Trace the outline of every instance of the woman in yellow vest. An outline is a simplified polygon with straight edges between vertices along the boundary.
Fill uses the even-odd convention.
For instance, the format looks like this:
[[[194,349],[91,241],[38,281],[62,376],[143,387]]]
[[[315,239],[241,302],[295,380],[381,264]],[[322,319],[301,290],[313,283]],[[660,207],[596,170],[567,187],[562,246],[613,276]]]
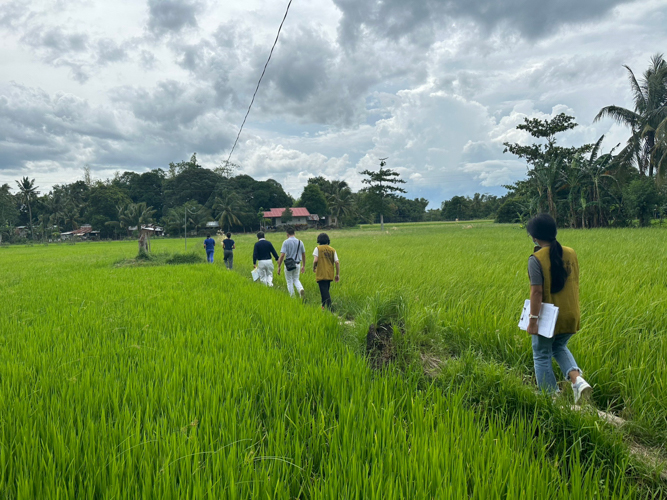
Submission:
[[[330,286],[332,281],[339,282],[340,266],[337,252],[330,245],[330,239],[326,233],[320,233],[317,238],[318,246],[314,249],[313,256],[313,270],[316,274],[316,279],[321,293],[322,309],[331,308]]]
[[[534,364],[538,386],[542,390],[550,392],[558,392],[558,387],[552,366],[552,357],[555,358],[562,372],[572,384],[575,403],[579,402],[580,398],[589,399],[592,389],[581,375],[581,371],[567,346],[568,341],[580,329],[579,286],[579,268],[577,256],[574,250],[563,246],[556,240],[557,228],[555,220],[548,214],[539,214],[529,221],[527,230],[535,245],[535,253],[529,258],[528,269],[531,287],[530,298],[530,320],[527,332],[532,335],[532,345]],[[550,303],[560,308],[553,338],[546,338],[538,335],[538,320],[542,303]]]

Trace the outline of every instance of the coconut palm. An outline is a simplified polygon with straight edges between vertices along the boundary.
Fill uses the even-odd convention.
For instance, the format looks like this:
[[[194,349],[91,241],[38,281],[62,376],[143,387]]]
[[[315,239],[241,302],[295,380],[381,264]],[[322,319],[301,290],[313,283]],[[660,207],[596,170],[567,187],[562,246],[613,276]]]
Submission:
[[[217,196],[212,207],[218,214],[218,219],[220,226],[224,228],[227,227],[227,231],[230,231],[232,226],[238,226],[242,224],[238,217],[239,213],[239,202],[238,197],[234,194],[230,194],[223,199]]]
[[[656,140],[657,162],[656,166],[657,174],[656,176],[659,183],[663,184],[667,176],[667,116],[660,124],[656,130]]]
[[[131,203],[126,206],[120,218],[121,227],[127,228],[129,233],[129,227],[136,226],[139,233],[141,233],[141,226],[153,222],[153,217],[156,212],[152,207],[147,206],[146,202],[135,203]]]
[[[19,194],[22,202],[26,204],[28,209],[29,215],[29,228],[32,240],[34,240],[33,229],[33,223],[31,205],[31,201],[40,193],[37,190],[38,186],[35,186],[35,179],[29,180],[28,176],[21,178],[21,181],[16,181],[19,189]]]
[[[354,202],[351,190],[346,186],[336,186],[332,194],[327,197],[327,202],[330,210],[336,221],[336,227],[339,227],[340,217],[350,215],[353,211],[353,206]]]
[[[656,131],[667,121],[667,63],[664,59],[662,54],[657,54],[652,57],[650,67],[645,71],[641,82],[637,80],[631,68],[625,66],[629,73],[629,80],[633,93],[634,109],[630,110],[619,106],[608,106],[601,109],[595,119],[597,121],[605,117],[610,117],[620,124],[628,126],[632,132],[630,140],[620,155],[625,161],[635,163],[641,175],[653,176],[656,169],[664,168],[667,164],[667,160],[662,161],[667,151],[667,143],[661,139],[665,134],[661,135],[656,142]]]
[[[63,222],[65,226],[69,226],[73,230],[78,229],[78,223],[80,216],[79,209],[72,203],[68,203],[63,209],[61,213]]]
[[[198,232],[199,228],[205,226],[207,222],[211,221],[211,215],[209,210],[206,207],[202,206],[199,209],[190,214],[187,221],[195,227],[195,232]]]
[[[45,205],[50,216],[49,219],[49,223],[54,226],[59,230],[60,226],[60,223],[63,218],[63,214],[65,207],[65,201],[63,197],[61,192],[55,190],[51,193],[50,193],[45,201]]]

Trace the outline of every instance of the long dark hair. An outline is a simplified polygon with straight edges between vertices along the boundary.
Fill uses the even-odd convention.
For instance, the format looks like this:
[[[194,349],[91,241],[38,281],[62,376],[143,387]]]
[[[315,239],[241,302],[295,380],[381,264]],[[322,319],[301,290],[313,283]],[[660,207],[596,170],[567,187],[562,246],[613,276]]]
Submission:
[[[560,292],[564,287],[568,276],[568,272],[564,266],[563,257],[563,248],[556,238],[557,234],[557,228],[555,220],[548,214],[543,213],[537,215],[530,220],[527,225],[527,232],[535,239],[549,242],[550,246],[550,264],[551,284],[550,291],[552,294]]]

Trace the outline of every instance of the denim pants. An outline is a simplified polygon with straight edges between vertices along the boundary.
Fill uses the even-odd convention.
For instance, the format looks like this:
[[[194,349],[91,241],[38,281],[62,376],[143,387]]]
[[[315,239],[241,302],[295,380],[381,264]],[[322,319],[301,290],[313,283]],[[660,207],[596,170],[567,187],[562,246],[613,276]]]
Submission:
[[[214,262],[214,251],[207,251],[207,262],[212,263]]]
[[[290,296],[294,296],[294,287],[300,293],[304,288],[300,281],[301,263],[297,263],[297,267],[293,270],[289,272],[285,267],[285,275],[287,287]]]
[[[555,358],[566,379],[570,379],[568,375],[570,371],[576,370],[581,373],[572,354],[567,347],[567,343],[574,334],[563,334],[556,335],[552,338],[547,338],[537,335],[532,335],[532,346],[535,372],[539,389],[549,392],[558,392],[558,387],[552,366],[552,357]]]

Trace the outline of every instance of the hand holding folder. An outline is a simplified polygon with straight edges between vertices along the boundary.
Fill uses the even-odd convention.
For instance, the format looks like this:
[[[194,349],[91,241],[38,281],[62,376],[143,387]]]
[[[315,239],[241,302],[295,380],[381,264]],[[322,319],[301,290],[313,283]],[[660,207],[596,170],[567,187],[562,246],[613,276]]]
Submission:
[[[552,304],[546,303],[542,303],[538,321],[538,335],[548,338],[552,338],[554,336],[555,328],[559,312],[559,308]],[[530,299],[527,299],[524,304],[520,320],[518,325],[520,329],[526,331],[529,323],[530,307]]]

